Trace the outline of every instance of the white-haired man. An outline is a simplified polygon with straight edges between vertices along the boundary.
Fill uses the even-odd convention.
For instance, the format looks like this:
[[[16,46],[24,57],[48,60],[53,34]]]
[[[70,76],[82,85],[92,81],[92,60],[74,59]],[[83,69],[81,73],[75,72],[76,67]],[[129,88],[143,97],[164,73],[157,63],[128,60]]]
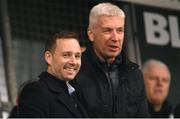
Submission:
[[[77,76],[77,83],[80,89],[81,99],[84,105],[88,112],[90,117],[146,117],[149,115],[148,111],[143,79],[141,71],[138,69],[138,65],[129,61],[125,56],[126,55],[122,52],[123,48],[124,36],[125,15],[123,11],[117,6],[110,3],[100,3],[92,8],[90,12],[89,19],[89,26],[87,32],[91,43],[83,54],[82,59],[82,66]]]
[[[147,97],[148,101],[149,110],[151,117],[156,117],[166,118],[171,117],[172,113],[172,108],[171,104],[167,101],[167,98],[169,91],[171,76],[170,72],[167,66],[167,65],[162,62],[158,60],[153,59],[149,59],[151,60],[146,61],[143,66],[142,70],[143,70],[144,79],[146,90]]]

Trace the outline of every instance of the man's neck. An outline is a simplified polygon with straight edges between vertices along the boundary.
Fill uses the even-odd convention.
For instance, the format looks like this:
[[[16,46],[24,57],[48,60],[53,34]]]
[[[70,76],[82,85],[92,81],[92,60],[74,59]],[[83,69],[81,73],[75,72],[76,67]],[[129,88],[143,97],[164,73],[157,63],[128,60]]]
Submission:
[[[101,56],[96,53],[97,57],[99,58],[101,62],[104,62],[108,64],[112,64],[115,60],[115,56],[114,58],[105,58]]]
[[[159,105],[155,105],[154,108],[155,112],[159,112],[161,110],[162,106],[160,103]]]

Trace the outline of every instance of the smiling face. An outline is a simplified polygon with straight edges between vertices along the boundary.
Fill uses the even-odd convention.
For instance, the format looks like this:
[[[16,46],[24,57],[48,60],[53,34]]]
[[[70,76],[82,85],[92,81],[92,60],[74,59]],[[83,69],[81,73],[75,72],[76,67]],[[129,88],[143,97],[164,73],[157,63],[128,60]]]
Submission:
[[[45,59],[48,64],[48,72],[58,78],[62,80],[69,81],[69,80],[73,80],[76,75],[78,72],[80,68],[81,64],[81,49],[79,44],[77,40],[72,38],[68,38],[70,39],[60,39],[56,40],[56,47],[54,51],[46,51],[45,54]]]
[[[107,16],[103,15],[105,16],[99,16],[96,23],[93,27],[89,27],[88,31],[88,35],[91,42],[92,40],[94,50],[96,54],[100,59],[104,61],[111,62],[115,59],[116,56],[118,56],[122,49],[122,47],[124,39],[124,25],[125,23],[124,18],[123,18],[120,16]]]
[[[146,71],[145,73],[144,71],[144,77],[146,89],[147,97],[149,101],[153,104],[157,105],[159,104],[163,104],[163,103],[167,97],[169,91],[170,79],[170,75],[167,69],[165,68],[167,67],[161,66],[155,64],[151,66],[149,66],[149,67]]]

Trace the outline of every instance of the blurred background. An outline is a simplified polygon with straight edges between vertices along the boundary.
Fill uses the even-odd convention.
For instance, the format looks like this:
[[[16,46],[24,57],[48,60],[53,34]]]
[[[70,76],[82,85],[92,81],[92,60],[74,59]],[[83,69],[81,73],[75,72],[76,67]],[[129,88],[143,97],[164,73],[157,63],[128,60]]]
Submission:
[[[82,45],[87,45],[89,42],[86,33],[88,22],[88,17],[91,7],[104,0],[0,0],[0,117],[7,117],[11,108],[15,105],[19,86],[23,83],[29,80],[36,80],[40,72],[46,70],[46,65],[43,56],[44,47],[46,40],[55,33],[64,30],[71,30],[80,34]],[[180,0],[108,0],[117,5],[125,11],[126,15],[125,39],[126,51],[130,59],[131,60],[137,63],[141,66],[145,61],[152,58],[160,60],[167,64],[172,74],[172,78],[170,90],[168,98],[175,107],[180,100],[180,34]]]

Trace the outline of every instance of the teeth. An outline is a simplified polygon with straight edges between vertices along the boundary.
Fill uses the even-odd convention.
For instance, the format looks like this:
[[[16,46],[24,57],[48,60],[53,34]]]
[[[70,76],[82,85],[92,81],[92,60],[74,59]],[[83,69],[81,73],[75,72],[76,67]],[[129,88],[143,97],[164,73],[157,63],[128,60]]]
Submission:
[[[67,70],[72,71],[77,70],[74,68],[66,68]]]
[[[108,46],[111,47],[116,48],[118,46],[110,45]]]

